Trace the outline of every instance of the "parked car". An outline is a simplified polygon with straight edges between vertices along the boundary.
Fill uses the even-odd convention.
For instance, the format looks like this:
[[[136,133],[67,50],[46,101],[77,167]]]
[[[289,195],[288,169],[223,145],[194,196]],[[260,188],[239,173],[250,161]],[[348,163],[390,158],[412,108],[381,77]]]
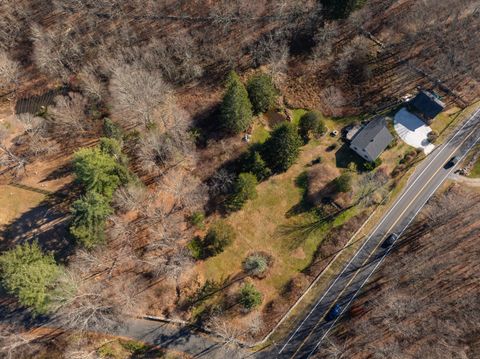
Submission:
[[[339,317],[341,313],[342,309],[340,305],[339,304],[335,304],[326,315],[326,319],[327,321],[331,321]]]
[[[393,244],[398,238],[398,234],[394,233],[391,233],[385,240],[382,244],[381,247],[383,248],[387,248],[393,245]]]
[[[444,168],[447,169],[451,168],[457,164],[459,162],[460,158],[459,156],[454,156],[456,157],[452,157],[445,165]]]

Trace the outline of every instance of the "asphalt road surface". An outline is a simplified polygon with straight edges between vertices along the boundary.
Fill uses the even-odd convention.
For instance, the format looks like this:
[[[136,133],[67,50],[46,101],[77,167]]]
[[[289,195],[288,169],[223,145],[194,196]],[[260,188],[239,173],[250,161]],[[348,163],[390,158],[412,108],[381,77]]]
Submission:
[[[464,157],[469,150],[480,140],[480,109],[464,122],[450,137],[443,145],[437,147],[419,166],[409,179],[406,187],[399,196],[356,253],[310,310],[303,318],[298,318],[293,330],[283,341],[270,348],[268,352],[258,353],[257,358],[310,358],[319,348],[331,330],[347,311],[352,302],[358,295],[363,287],[388,254],[392,247],[382,248],[381,245],[389,234],[394,232],[400,235],[398,241],[402,240],[401,235],[428,200],[454,170],[455,166],[446,169],[445,164],[454,156]],[[334,320],[327,322],[324,317],[335,304],[339,304],[342,308],[341,315]]]

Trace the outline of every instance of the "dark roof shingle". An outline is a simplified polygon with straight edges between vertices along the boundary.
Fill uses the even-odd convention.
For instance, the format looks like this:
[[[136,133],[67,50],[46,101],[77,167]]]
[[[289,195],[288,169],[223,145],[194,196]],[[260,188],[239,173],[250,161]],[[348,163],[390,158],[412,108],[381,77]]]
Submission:
[[[426,118],[431,120],[444,110],[445,104],[433,94],[429,92],[425,91],[421,91],[416,97],[411,100],[410,105],[417,111],[424,115]]]
[[[351,146],[359,148],[360,150],[364,150],[374,160],[386,149],[393,139],[393,137],[386,126],[385,118],[381,117],[377,117],[371,121],[356,134],[351,142]]]

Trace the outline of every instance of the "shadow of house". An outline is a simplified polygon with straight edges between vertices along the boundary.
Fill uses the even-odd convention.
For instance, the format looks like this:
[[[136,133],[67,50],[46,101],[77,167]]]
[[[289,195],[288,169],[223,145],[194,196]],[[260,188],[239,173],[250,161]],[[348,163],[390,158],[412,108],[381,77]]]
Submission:
[[[46,251],[52,251],[57,261],[64,263],[73,252],[74,248],[74,241],[69,232],[69,213],[71,205],[75,196],[70,196],[71,189],[71,185],[64,187],[58,191],[47,196],[40,204],[24,213],[5,226],[0,235],[3,239],[0,243],[0,251],[7,250],[18,244],[35,240]]]
[[[335,159],[336,167],[341,168],[348,168],[348,165],[353,162],[357,167],[360,172],[364,167],[365,160],[356,153],[349,148],[348,144],[343,144],[340,148],[335,154]]]

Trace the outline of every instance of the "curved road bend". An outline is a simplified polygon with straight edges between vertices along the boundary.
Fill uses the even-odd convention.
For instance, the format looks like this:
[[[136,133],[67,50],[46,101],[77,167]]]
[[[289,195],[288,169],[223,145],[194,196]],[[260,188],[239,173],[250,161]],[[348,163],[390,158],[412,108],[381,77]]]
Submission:
[[[390,251],[391,247],[387,249],[381,248],[381,244],[387,235],[393,232],[402,234],[428,200],[452,172],[454,168],[445,169],[444,165],[454,156],[464,156],[480,139],[480,108],[458,128],[455,133],[451,135],[447,142],[436,148],[418,167],[408,181],[407,185],[378,224],[355,254],[308,313],[299,319],[291,333],[282,341],[265,351],[257,354],[258,358],[308,358],[312,356],[341,316],[332,322],[325,322],[325,316],[335,303],[341,304],[343,315],[362,288]]]

